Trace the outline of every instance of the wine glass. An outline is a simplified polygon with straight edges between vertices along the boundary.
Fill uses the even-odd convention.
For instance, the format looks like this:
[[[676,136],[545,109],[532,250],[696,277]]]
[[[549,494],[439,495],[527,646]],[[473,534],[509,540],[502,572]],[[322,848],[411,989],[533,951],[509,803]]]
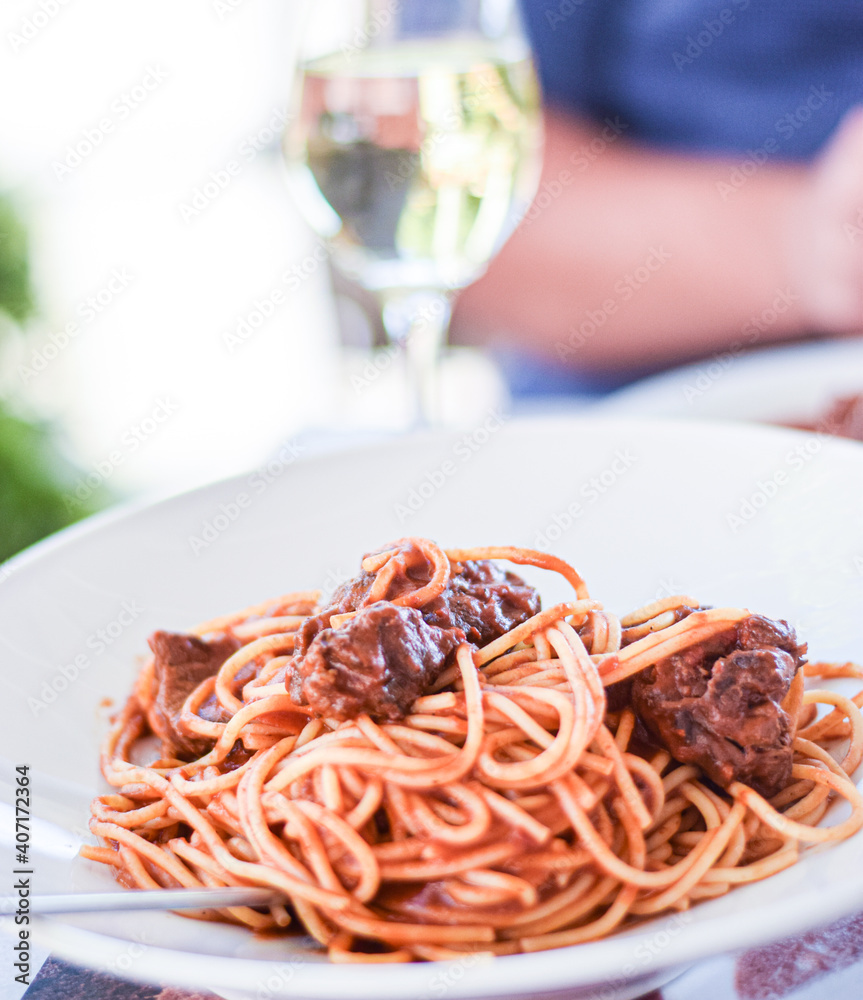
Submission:
[[[539,94],[530,53],[513,0],[321,0],[307,5],[291,121],[285,135],[285,155],[290,184],[299,208],[319,235],[331,241],[336,266],[376,296],[389,343],[402,352],[417,422],[429,426],[439,422],[439,363],[448,328],[453,294],[479,276],[527,208],[538,178],[541,152]]]

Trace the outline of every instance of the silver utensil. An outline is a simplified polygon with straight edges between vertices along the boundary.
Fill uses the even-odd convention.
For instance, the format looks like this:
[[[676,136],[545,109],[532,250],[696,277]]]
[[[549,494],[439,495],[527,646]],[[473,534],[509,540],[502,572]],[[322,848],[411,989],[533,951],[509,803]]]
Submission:
[[[275,890],[257,887],[226,887],[222,888],[112,891],[107,892],[30,895],[29,900],[29,913],[39,915],[84,912],[195,909],[232,906],[264,906],[285,902],[285,895]],[[17,895],[0,899],[0,913],[9,914],[21,910],[21,901]]]

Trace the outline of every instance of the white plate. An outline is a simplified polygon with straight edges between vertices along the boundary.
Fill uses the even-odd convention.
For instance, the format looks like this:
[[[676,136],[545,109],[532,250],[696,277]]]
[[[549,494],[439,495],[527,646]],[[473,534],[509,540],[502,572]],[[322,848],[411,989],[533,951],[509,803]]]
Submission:
[[[668,591],[690,592],[711,605],[741,605],[794,622],[817,658],[863,657],[863,448],[844,442],[824,441],[802,460],[796,450],[817,439],[785,430],[673,423],[560,419],[501,424],[490,417],[486,427],[469,434],[413,437],[379,447],[273,467],[271,476],[238,478],[145,508],[104,516],[42,544],[15,562],[0,586],[3,618],[0,639],[6,781],[14,764],[30,764],[35,811],[43,821],[34,831],[36,891],[94,890],[114,885],[103,867],[74,857],[86,824],[88,799],[100,788],[96,749],[105,727],[104,697],[120,701],[128,691],[149,633],[157,628],[175,629],[294,588],[315,586],[354,572],[364,550],[408,533],[426,534],[447,545],[510,544],[549,548],[581,568],[594,595],[620,614]],[[234,996],[332,998],[515,997],[567,990],[622,997],[644,990],[682,964],[721,951],[750,946],[830,920],[863,904],[863,836],[812,855],[790,870],[679,915],[594,944],[473,964],[351,967],[325,964],[299,940],[258,938],[243,930],[159,913],[43,919],[35,927],[39,940],[65,958],[131,977],[213,989]],[[564,586],[538,571],[528,572],[550,602],[562,594]],[[200,550],[192,538],[213,538]]]
[[[606,416],[627,417],[641,416],[795,423],[814,421],[825,414],[834,400],[844,395],[863,393],[863,339],[827,341],[761,349],[750,353],[724,352],[705,360],[644,379],[612,394],[597,404],[593,412]]]

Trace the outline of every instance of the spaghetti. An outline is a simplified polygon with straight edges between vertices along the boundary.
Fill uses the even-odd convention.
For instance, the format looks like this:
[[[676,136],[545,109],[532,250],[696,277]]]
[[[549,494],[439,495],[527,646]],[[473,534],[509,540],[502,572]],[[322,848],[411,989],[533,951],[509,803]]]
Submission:
[[[806,845],[847,838],[863,825],[863,801],[850,777],[863,755],[861,702],[824,689],[801,691],[803,670],[797,670],[782,705],[796,725],[788,736],[789,774],[781,789],[766,797],[739,779],[721,787],[696,764],[679,761],[649,737],[626,692],[635,677],[738,628],[749,612],[737,609],[702,610],[691,597],[671,597],[618,620],[590,597],[582,578],[559,558],[516,548],[443,550],[423,539],[407,539],[365,558],[361,577],[341,589],[342,603],[321,609],[317,592],[296,593],[200,625],[186,640],[202,673],[212,669],[201,650],[221,649],[222,662],[187,693],[172,722],[159,694],[159,653],[146,664],[102,748],[101,770],[114,792],[94,800],[90,826],[103,845],[82,847],[83,856],[113,866],[122,883],[139,888],[260,885],[284,892],[285,902],[263,910],[239,907],[196,914],[267,931],[300,926],[338,963],[450,959],[466,952],[510,954],[586,942],[667,910],[680,910],[793,865]],[[573,589],[572,599],[525,617],[491,640],[461,641],[400,717],[366,711],[334,718],[310,705],[296,679],[313,648],[357,633],[372,610],[395,605],[406,628],[441,628],[441,610],[496,596],[495,614],[510,608],[522,581],[482,567],[500,559],[561,573]],[[807,664],[806,675],[862,677],[860,667]],[[849,815],[829,828],[817,825],[835,798],[847,800]],[[140,754],[155,733],[162,737],[162,757],[144,764]],[[179,734],[173,746],[164,739],[172,725]]]

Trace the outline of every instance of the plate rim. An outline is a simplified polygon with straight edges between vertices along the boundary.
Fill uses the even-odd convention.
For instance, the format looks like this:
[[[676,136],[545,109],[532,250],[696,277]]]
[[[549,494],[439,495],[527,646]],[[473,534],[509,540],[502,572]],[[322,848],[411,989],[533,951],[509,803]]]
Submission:
[[[621,972],[620,941],[629,940],[631,952],[662,933],[668,918],[660,918],[638,929],[588,944],[595,959],[589,963],[590,974],[578,960],[585,945],[568,946],[541,953],[500,957],[491,964],[481,984],[463,983],[456,995],[479,998],[509,994],[514,973],[522,967],[545,969],[541,987],[546,990],[586,987],[608,982],[607,973]],[[343,995],[347,986],[357,996],[393,1000],[428,986],[432,968],[449,969],[453,963],[429,963],[385,967],[398,972],[381,974],[381,967],[343,966],[306,960],[299,965],[288,989],[271,995],[302,996],[323,1000]],[[250,475],[247,471],[174,493],[124,502],[50,536],[7,561],[9,577],[89,535],[146,512],[186,502],[227,488]],[[172,969],[169,980],[180,985],[197,986],[216,975],[226,987],[241,989],[249,982],[250,970],[259,970],[264,977],[283,962],[212,955],[148,946],[139,968],[151,970],[146,981],[165,981],[165,968]],[[832,921],[863,907],[863,873],[831,892],[829,899],[819,898],[815,920],[805,902],[818,895],[817,888],[795,894],[795,900],[804,904],[790,907],[780,900],[757,907],[771,931],[757,940],[759,946]],[[676,934],[649,963],[618,979],[624,980],[751,945],[751,928],[731,924],[727,914],[700,920],[698,935]],[[34,939],[48,943],[54,953],[102,969],[111,969],[110,960],[98,957],[115,948],[127,949],[129,941],[42,918],[34,922]],[[682,429],[676,418],[639,418],[583,413],[568,415],[513,417],[505,422],[508,429],[541,432],[543,428],[560,432],[585,427],[637,427],[641,430],[664,427],[678,437]],[[331,464],[345,454],[394,453],[429,442],[447,442],[460,431],[429,431],[302,456],[296,465]],[[741,425],[725,421],[687,420],[687,433],[713,437],[740,436]],[[796,438],[809,432],[780,427],[750,425],[745,433],[766,438]],[[830,439],[830,450],[846,453],[860,463],[863,453],[856,442]],[[723,925],[720,948],[712,945],[713,925]],[[544,955],[544,962],[538,966],[536,954]]]

